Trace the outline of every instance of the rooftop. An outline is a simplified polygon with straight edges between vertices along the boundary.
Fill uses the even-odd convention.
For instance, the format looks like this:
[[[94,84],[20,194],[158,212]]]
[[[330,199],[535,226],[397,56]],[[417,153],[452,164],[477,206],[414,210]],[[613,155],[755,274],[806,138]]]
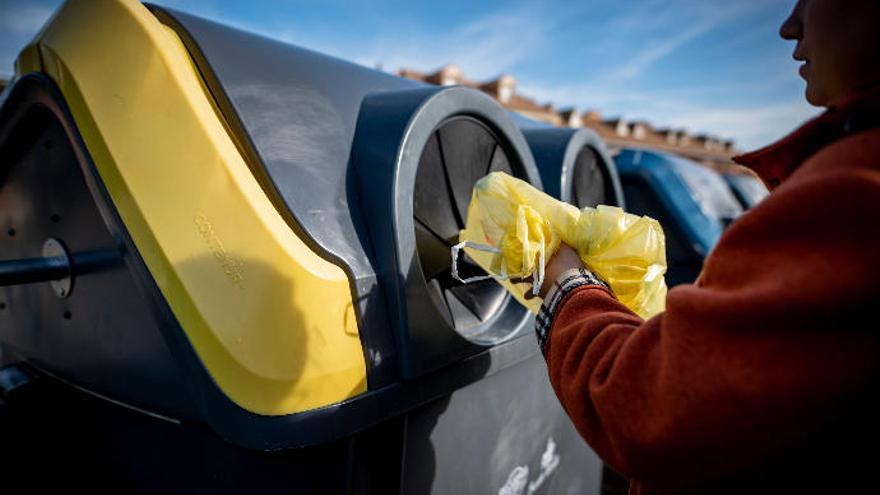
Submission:
[[[701,133],[693,135],[683,129],[655,126],[648,122],[639,120],[631,121],[621,117],[603,118],[600,112],[593,110],[582,112],[570,106],[558,109],[551,103],[540,103],[516,92],[516,79],[505,73],[494,79],[486,81],[468,80],[456,65],[448,64],[429,74],[405,68],[396,72],[401,77],[439,85],[461,85],[481,90],[496,99],[503,107],[532,119],[560,127],[586,127],[595,130],[612,150],[627,147],[647,147],[676,154],[705,164],[714,168],[729,171],[734,168],[739,169],[730,158],[737,153],[734,141]]]

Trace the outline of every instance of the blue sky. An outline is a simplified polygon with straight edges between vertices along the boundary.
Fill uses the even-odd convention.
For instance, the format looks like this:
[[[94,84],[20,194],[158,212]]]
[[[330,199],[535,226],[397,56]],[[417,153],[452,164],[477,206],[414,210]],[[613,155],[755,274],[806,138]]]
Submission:
[[[238,0],[156,0],[162,4],[387,71],[405,67],[429,71],[447,63],[456,63],[468,78],[489,79],[506,72],[518,79],[518,92],[555,105],[599,110],[604,115],[647,120],[658,127],[673,126],[735,139],[742,150],[769,144],[818,111],[803,101],[803,84],[791,55],[794,43],[781,40],[776,32],[795,0],[630,0],[458,1],[430,2],[363,0],[248,1]],[[15,54],[29,40],[60,2],[53,0],[0,0],[0,74],[10,75]]]

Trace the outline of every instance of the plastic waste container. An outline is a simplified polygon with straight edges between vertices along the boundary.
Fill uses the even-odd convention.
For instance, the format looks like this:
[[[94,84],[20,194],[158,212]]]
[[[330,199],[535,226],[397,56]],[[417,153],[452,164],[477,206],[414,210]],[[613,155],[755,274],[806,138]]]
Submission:
[[[746,174],[740,174],[726,173],[721,175],[744,210],[747,210],[753,207],[769,195],[769,191],[759,178]]]
[[[0,337],[4,364],[0,385],[9,413],[2,414],[5,452],[13,452],[4,483],[53,484],[164,492],[433,493],[597,493],[599,463],[574,430],[552,393],[533,335],[533,318],[493,282],[464,286],[451,282],[449,247],[462,225],[473,182],[492,170],[504,170],[540,186],[540,178],[525,139],[500,106],[480,92],[466,88],[423,85],[168,9],[128,1],[83,0],[65,3],[17,60],[16,74],[0,103]],[[30,477],[33,470],[59,476]]]
[[[535,159],[546,192],[556,198],[579,207],[594,207],[600,204],[625,207],[624,199],[615,164],[610,157],[603,141],[595,132],[589,129],[541,128],[522,126],[523,132]]]
[[[697,163],[670,154],[644,149],[628,149],[622,149],[615,159],[628,209],[631,213],[648,215],[660,222],[666,234],[667,258],[667,284],[671,287],[678,284],[693,282],[701,271],[704,258],[717,242],[725,227],[742,213],[742,209],[719,174]]]

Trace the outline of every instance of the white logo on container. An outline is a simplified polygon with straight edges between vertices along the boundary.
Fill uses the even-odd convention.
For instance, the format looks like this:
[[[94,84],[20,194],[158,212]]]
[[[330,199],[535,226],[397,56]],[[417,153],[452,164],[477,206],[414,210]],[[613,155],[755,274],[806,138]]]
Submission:
[[[507,480],[503,486],[498,490],[498,495],[531,495],[541,487],[558,466],[560,461],[560,457],[556,450],[556,442],[550,437],[541,458],[541,470],[537,477],[533,481],[529,482],[529,468],[527,465],[515,467],[509,475]]]

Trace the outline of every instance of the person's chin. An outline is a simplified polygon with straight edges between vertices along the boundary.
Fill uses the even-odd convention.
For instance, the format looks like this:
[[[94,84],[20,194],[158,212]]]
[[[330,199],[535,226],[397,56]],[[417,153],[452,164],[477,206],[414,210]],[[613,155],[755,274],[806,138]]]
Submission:
[[[805,98],[809,104],[818,107],[827,107],[828,103],[824,93],[817,88],[815,84],[811,84],[808,79],[805,90]]]

